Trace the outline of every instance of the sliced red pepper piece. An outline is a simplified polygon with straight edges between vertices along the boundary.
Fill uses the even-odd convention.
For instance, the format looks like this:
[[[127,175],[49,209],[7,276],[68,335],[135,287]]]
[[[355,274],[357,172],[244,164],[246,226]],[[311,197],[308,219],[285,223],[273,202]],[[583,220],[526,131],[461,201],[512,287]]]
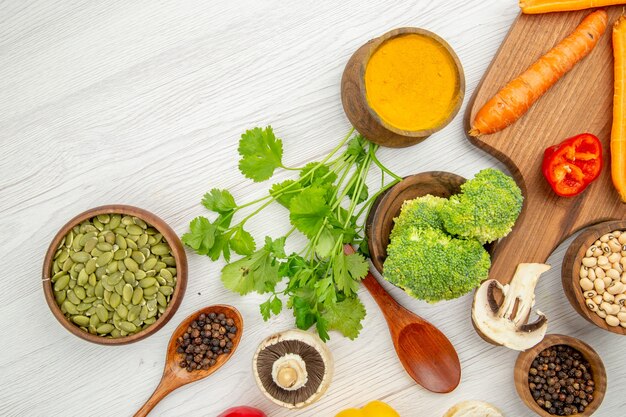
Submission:
[[[592,134],[586,133],[568,139],[554,146],[545,149],[542,169],[544,176],[556,194],[560,196],[569,197],[580,194],[589,184],[599,176],[602,168],[602,147],[598,138]]]

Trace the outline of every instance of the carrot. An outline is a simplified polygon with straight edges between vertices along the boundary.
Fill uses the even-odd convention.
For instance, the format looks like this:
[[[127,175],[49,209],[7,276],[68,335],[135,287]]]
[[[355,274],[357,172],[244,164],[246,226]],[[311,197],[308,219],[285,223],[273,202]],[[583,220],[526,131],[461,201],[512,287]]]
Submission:
[[[498,132],[513,123],[528,111],[531,106],[553,85],[578,62],[591,52],[604,32],[608,22],[607,13],[602,9],[589,14],[572,33],[528,68],[525,72],[510,82],[482,107],[473,121],[470,135],[477,136]]]
[[[537,14],[553,12],[573,11],[622,4],[626,4],[626,0],[519,0],[519,6],[524,14]]]
[[[626,68],[625,64],[626,56],[626,16],[621,16],[616,22],[613,29],[614,78],[614,89],[613,120],[612,131],[610,143],[611,159],[611,170],[613,183],[623,202],[626,202]]]

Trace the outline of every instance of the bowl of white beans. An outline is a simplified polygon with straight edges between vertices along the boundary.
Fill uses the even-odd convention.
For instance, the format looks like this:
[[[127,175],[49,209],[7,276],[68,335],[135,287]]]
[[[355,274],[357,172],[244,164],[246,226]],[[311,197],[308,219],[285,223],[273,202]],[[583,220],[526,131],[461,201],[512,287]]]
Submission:
[[[626,335],[626,220],[615,220],[601,223],[584,230],[570,245],[564,258],[562,270],[562,282],[565,293],[570,303],[579,314],[590,322],[601,328],[620,335]]]

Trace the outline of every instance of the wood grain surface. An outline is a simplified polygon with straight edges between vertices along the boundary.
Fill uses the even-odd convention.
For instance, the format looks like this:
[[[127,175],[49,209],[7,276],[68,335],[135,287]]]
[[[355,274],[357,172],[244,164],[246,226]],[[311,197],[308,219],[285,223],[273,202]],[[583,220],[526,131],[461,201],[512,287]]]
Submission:
[[[517,122],[500,132],[475,138],[470,137],[471,142],[504,162],[513,174],[524,193],[524,207],[512,233],[497,244],[494,251],[490,277],[505,283],[510,281],[518,264],[524,262],[544,262],[560,242],[582,228],[606,220],[622,219],[626,217],[626,206],[621,201],[611,182],[609,145],[612,117],[613,87],[613,59],[611,42],[612,22],[621,14],[622,6],[608,8],[609,27],[592,52],[550,90]],[[572,32],[589,11],[585,11],[539,15],[521,15],[515,22],[475,93],[466,115],[467,128],[482,106],[509,81],[520,74],[537,59]],[[558,197],[552,190],[542,174],[541,166],[544,149],[585,131],[598,136],[602,143],[604,168],[599,178],[580,195],[569,198]],[[529,239],[537,238],[535,244],[528,244]]]
[[[237,170],[237,140],[246,128],[271,124],[284,143],[286,165],[301,165],[324,157],[350,129],[340,101],[340,76],[351,54],[366,41],[396,27],[419,26],[438,33],[455,49],[465,69],[467,98],[477,85],[518,13],[516,0],[358,0],[312,2],[191,0],[113,0],[102,2],[79,0],[0,0],[0,252],[3,256],[0,297],[0,415],[14,417],[131,416],[152,393],[162,375],[167,344],[174,329],[186,316],[208,304],[236,305],[247,327],[234,357],[210,378],[179,388],[156,406],[150,417],[214,417],[228,407],[246,404],[260,407],[271,417],[333,417],[338,410],[378,399],[391,403],[404,417],[438,417],[458,401],[476,399],[491,401],[511,417],[532,417],[514,391],[513,372],[517,352],[488,345],[473,331],[470,318],[472,295],[434,305],[415,300],[383,281],[395,300],[440,328],[456,348],[462,365],[462,381],[454,392],[444,395],[431,393],[416,385],[397,360],[384,318],[364,287],[359,294],[368,311],[360,337],[353,342],[333,332],[329,344],[335,360],[335,376],[329,389],[319,402],[297,413],[274,406],[256,387],[250,365],[258,344],[270,334],[293,327],[291,310],[263,323],[258,306],[267,298],[253,294],[241,297],[226,290],[218,278],[222,265],[188,252],[189,272],[187,294],[171,321],[155,334],[135,344],[113,347],[96,345],[76,338],[59,325],[47,307],[41,287],[41,269],[46,249],[61,225],[81,211],[104,204],[128,204],[146,209],[165,220],[179,235],[187,231],[190,219],[206,213],[199,200],[211,187],[229,188],[240,203],[264,196],[270,183],[251,184]],[[626,339],[590,325],[571,308],[561,289],[559,266],[569,240],[558,247],[548,260],[554,268],[538,281],[536,305],[550,318],[549,332],[571,335],[588,342],[601,356],[607,368],[608,386],[606,398],[594,417],[620,417],[626,405],[624,355]],[[402,177],[425,171],[450,171],[468,179],[485,167],[505,168],[496,159],[470,144],[465,137],[462,117],[457,116],[450,125],[418,145],[400,150],[382,149],[378,158]],[[279,236],[289,230],[284,208],[271,206],[269,212],[249,223],[254,237]],[[371,191],[379,186],[381,177],[374,175],[367,182]],[[291,173],[279,172],[276,181],[293,177]],[[545,237],[525,236],[529,245]]]

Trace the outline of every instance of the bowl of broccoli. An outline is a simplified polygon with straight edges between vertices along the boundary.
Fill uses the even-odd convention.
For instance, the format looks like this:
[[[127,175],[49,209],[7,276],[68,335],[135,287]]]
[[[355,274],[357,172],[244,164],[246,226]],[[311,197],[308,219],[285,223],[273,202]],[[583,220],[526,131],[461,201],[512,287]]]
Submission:
[[[521,210],[523,199],[521,191],[513,179],[500,171],[489,168],[479,172],[474,178],[466,181],[463,177],[447,172],[427,172],[407,177],[384,194],[380,196],[371,209],[367,223],[368,246],[373,265],[388,281],[404,290],[413,297],[433,303],[438,301],[453,299],[466,294],[487,279],[491,263],[489,254],[494,242],[510,233]]]

